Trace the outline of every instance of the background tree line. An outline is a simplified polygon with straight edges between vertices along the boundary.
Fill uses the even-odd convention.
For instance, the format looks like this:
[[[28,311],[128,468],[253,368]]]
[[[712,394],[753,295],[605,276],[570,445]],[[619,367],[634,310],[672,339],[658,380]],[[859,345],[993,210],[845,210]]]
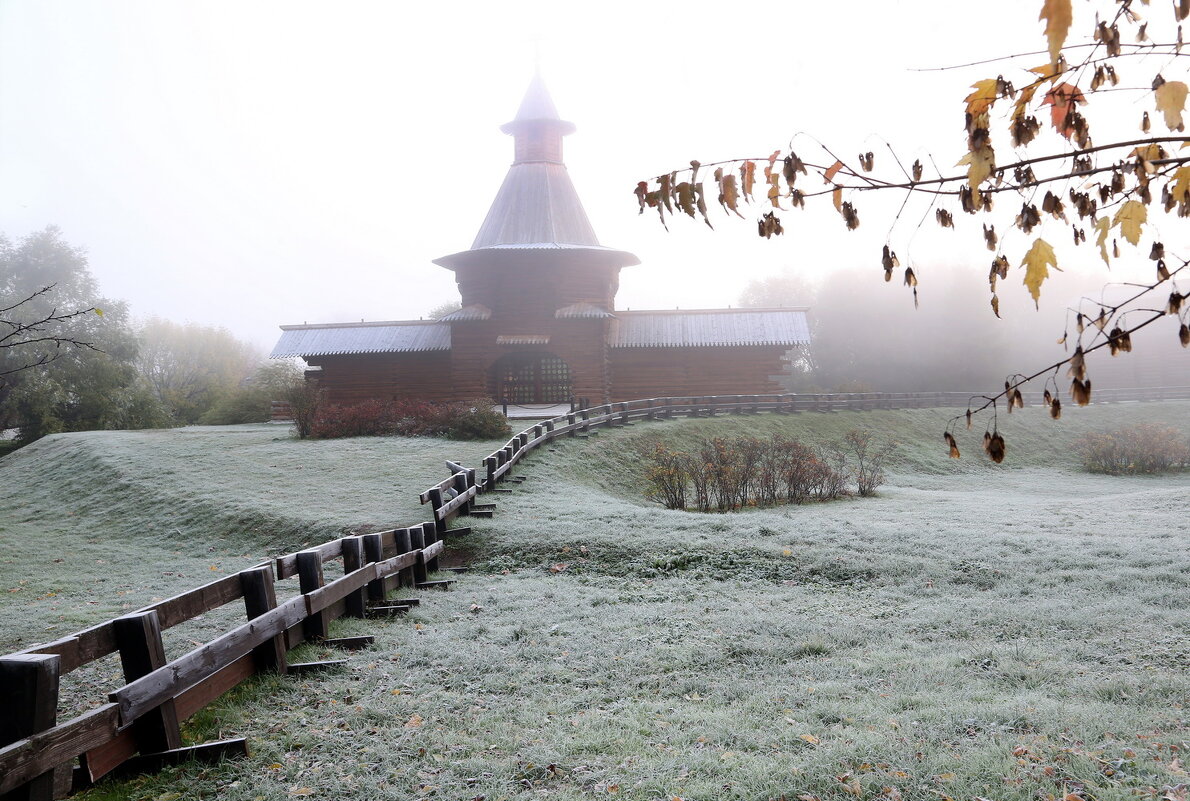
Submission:
[[[1053,276],[1050,291],[1064,303],[1015,316],[1011,322],[981,312],[987,286],[961,270],[934,269],[931,284],[922,288],[919,308],[906,301],[898,286],[871,280],[870,268],[836,271],[817,283],[807,282],[794,269],[750,283],[738,300],[740,306],[758,308],[807,306],[812,338],[809,351],[794,360],[782,382],[795,392],[859,392],[968,391],[982,394],[998,392],[1015,369],[1041,360],[1062,358],[1063,346],[1057,341],[1075,328],[1073,309],[1082,298],[1107,298],[1130,291],[1126,285],[1104,287],[1101,277],[1069,271]],[[1165,332],[1154,327],[1133,334],[1139,352],[1117,358],[1104,354],[1094,354],[1099,387],[1176,386],[1187,384],[1182,347]]]
[[[227,424],[268,420],[270,401],[302,378],[299,368],[288,362],[267,362],[263,351],[223,329],[153,318],[137,324],[125,303],[103,297],[88,268],[85,252],[67,243],[56,228],[51,227],[15,242],[0,234],[0,431],[16,432],[15,443],[24,444],[51,433],[99,429],[142,428],[195,424]]]

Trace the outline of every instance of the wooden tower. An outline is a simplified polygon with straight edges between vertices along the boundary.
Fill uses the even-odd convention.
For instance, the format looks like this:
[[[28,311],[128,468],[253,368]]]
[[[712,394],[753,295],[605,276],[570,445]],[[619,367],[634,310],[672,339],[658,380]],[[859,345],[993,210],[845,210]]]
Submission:
[[[533,78],[514,120],[500,129],[514,137],[514,160],[470,249],[437,259],[435,263],[454,272],[463,309],[443,319],[451,325],[452,382],[457,397],[489,396],[515,403],[558,403],[580,396],[602,403],[609,397],[608,339],[621,267],[640,263],[632,253],[601,247],[563,162],[563,137],[575,131],[574,125],[561,119],[539,75]]]

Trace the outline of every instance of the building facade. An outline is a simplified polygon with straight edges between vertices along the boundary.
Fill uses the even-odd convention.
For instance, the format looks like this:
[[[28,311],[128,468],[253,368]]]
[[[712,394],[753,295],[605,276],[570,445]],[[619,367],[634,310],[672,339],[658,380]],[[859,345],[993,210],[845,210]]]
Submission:
[[[788,353],[809,346],[806,309],[627,311],[615,309],[620,270],[640,263],[632,253],[601,246],[565,167],[562,150],[563,139],[575,126],[561,119],[539,76],[534,78],[514,120],[500,129],[514,138],[514,160],[470,249],[439,258],[434,263],[455,273],[462,309],[439,320],[284,326],[273,358],[303,357],[332,402],[352,403],[370,399],[418,398],[443,402],[487,397],[512,404],[555,404],[583,398],[595,403],[650,397],[780,392],[779,377]]]

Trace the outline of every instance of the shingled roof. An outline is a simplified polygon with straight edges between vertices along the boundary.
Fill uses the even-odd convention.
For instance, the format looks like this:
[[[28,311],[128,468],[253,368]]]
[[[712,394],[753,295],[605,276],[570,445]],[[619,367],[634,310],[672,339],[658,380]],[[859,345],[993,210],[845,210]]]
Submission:
[[[435,321],[392,321],[364,323],[297,325],[282,326],[282,335],[269,358],[281,358],[353,354],[437,351],[449,351],[451,347],[451,325]]]
[[[612,348],[786,346],[792,347],[810,343],[810,332],[805,308],[783,309],[731,309],[655,311],[616,311],[609,343]]]

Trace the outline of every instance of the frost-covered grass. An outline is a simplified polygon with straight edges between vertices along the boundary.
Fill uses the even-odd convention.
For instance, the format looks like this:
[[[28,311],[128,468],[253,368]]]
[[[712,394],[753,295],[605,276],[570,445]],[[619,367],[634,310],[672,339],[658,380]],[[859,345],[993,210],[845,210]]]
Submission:
[[[189,728],[193,737],[248,736],[254,757],[209,768],[191,766],[90,791],[88,798],[385,798],[498,799],[619,797],[636,799],[895,798],[1134,798],[1185,781],[1190,690],[1190,478],[1184,476],[1116,478],[1081,473],[1068,444],[1085,430],[1152,421],[1190,427],[1190,403],[1081,409],[1055,424],[1036,412],[1002,421],[1010,461],[997,467],[978,455],[973,437],[961,462],[948,461],[939,433],[946,415],[931,411],[740,418],[643,424],[557,445],[532,456],[517,472],[527,478],[512,494],[490,496],[500,509],[452,547],[474,565],[451,593],[433,594],[406,620],[343,622],[339,632],[375,634],[377,646],[350,658],[350,668],[318,678],[263,677],[200,715]],[[634,445],[657,435],[677,442],[759,428],[813,440],[868,426],[905,443],[877,498],[717,515],[663,510],[641,498]],[[338,467],[321,476],[329,486],[350,479]],[[97,526],[94,511],[79,510],[84,528]],[[430,459],[427,478],[443,474]]]
[[[50,436],[0,459],[0,590],[5,613],[0,629],[0,652],[47,640],[256,564],[268,557],[326,541],[347,531],[407,525],[427,520],[427,509],[418,504],[417,493],[446,476],[445,458],[473,465],[500,442],[457,442],[426,438],[372,438],[337,440],[297,440],[287,427],[266,424],[124,432],[91,432]]]

